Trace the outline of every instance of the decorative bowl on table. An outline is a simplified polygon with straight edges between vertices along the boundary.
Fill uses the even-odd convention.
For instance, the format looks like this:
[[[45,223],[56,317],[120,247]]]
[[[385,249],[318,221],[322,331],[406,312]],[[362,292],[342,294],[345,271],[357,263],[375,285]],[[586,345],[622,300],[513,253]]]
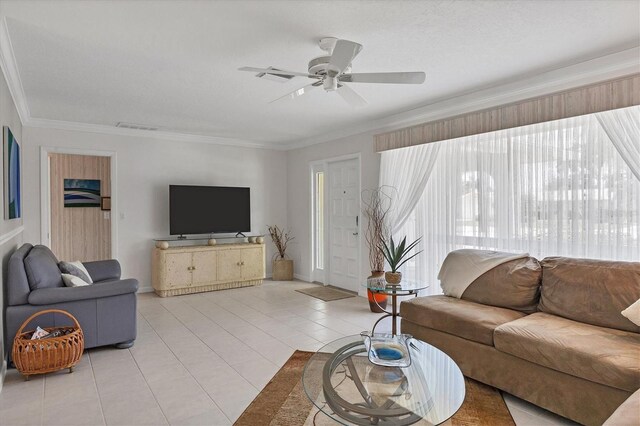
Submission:
[[[410,340],[414,338],[409,334],[390,335],[392,334],[373,333],[365,331],[361,333],[365,347],[367,351],[369,360],[372,364],[388,367],[397,367],[404,368],[411,366],[411,358],[409,348]]]

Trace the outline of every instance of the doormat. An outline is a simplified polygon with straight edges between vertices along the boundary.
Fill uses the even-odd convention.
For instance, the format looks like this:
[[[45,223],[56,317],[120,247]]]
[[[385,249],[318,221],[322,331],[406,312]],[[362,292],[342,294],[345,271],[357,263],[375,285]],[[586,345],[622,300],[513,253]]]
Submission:
[[[279,426],[302,425],[335,425],[335,422],[324,415],[318,414],[318,410],[311,402],[305,393],[301,380],[305,364],[315,354],[310,352],[296,351],[265,387],[233,425],[244,426],[264,425]],[[499,390],[489,386],[465,377],[466,393],[463,404],[456,414],[443,425],[449,426],[516,426]]]
[[[318,285],[310,288],[294,290],[296,291],[310,296],[327,302],[337,300],[348,298],[357,296],[356,294],[341,290],[331,286],[324,286]]]

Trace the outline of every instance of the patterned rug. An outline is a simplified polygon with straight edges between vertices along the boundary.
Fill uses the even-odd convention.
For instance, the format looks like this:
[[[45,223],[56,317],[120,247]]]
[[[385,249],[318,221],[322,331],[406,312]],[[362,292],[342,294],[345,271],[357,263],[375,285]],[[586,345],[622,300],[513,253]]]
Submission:
[[[296,351],[254,400],[235,423],[236,426],[255,426],[260,425],[283,426],[306,425],[336,425],[334,421],[318,411],[307,397],[302,386],[301,379],[306,362],[312,357],[312,352]],[[465,377],[466,391],[465,401],[462,406],[454,416],[443,424],[453,426],[516,426],[503,399],[499,390]]]
[[[319,285],[310,288],[294,290],[296,291],[324,301],[332,301],[353,297],[357,296],[355,294],[345,291],[336,288],[331,286],[323,286]]]

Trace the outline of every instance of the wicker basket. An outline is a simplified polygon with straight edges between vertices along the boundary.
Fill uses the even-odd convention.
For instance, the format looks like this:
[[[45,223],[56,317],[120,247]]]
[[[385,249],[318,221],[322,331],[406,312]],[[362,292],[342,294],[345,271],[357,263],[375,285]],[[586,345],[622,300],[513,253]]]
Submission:
[[[17,369],[28,381],[30,375],[47,373],[68,368],[70,373],[81,358],[84,350],[84,335],[79,323],[75,317],[66,311],[55,309],[49,309],[35,313],[25,321],[17,332],[13,343],[12,358]],[[46,331],[61,330],[68,333],[57,337],[30,340],[33,331],[23,332],[24,328],[35,318],[47,313],[57,313],[65,315],[74,321],[75,326],[45,328]]]

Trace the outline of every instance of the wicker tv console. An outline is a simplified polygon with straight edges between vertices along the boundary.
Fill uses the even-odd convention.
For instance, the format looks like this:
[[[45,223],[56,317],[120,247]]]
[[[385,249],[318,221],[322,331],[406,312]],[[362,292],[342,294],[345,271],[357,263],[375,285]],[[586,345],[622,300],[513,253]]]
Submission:
[[[152,258],[152,284],[155,291],[159,296],[163,297],[202,292],[250,286],[261,285],[265,276],[265,245],[260,243],[236,243],[207,246],[191,246],[169,247],[161,245],[154,248]]]

